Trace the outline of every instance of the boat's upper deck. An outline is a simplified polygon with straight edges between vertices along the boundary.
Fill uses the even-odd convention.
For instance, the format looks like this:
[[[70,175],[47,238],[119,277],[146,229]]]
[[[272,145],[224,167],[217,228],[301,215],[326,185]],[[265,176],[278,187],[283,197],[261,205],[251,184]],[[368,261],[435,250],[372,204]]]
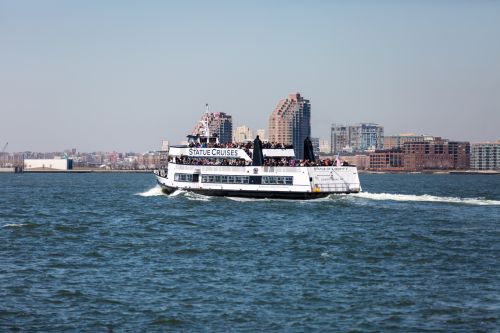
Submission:
[[[169,155],[179,158],[187,157],[196,159],[199,158],[222,159],[240,159],[248,162],[252,161],[253,148],[212,147],[210,148],[204,147],[174,146],[169,149]],[[264,158],[288,158],[290,159],[295,157],[294,150],[290,148],[272,148],[262,150]]]
[[[277,143],[261,142],[258,137],[253,142],[237,143],[219,143],[216,138],[209,139],[194,135],[194,139],[189,136],[189,144],[185,145],[181,145],[171,146],[169,152],[169,163],[185,165],[226,166],[250,166],[291,167],[328,166],[348,166],[347,162],[342,163],[338,157],[334,160],[329,159],[321,160],[314,157],[312,145],[308,149],[310,150],[308,155],[304,154],[303,159],[297,159],[292,145]],[[258,155],[254,157],[254,143],[257,147]]]

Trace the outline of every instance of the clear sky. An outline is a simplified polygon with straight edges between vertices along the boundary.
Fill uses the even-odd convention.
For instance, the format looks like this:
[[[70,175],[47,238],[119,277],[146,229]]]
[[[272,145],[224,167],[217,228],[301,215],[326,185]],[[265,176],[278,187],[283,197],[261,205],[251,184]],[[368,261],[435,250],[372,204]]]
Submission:
[[[268,118],[279,99],[296,90],[312,102],[312,136],[329,139],[330,123],[376,122],[384,126],[386,135],[407,132],[471,141],[500,139],[500,1],[245,1],[11,1],[0,0],[0,146],[9,141],[8,151],[56,151],[74,147],[81,151],[110,150],[139,152],[160,148],[161,138],[179,143],[198,120],[209,102],[212,111],[226,112],[233,116],[233,126],[267,127]]]

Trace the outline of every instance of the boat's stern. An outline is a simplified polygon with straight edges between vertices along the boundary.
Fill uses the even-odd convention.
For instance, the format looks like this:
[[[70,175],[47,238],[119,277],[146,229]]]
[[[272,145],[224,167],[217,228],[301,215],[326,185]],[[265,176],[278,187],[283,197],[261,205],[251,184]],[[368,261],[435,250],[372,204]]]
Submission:
[[[339,167],[329,166],[323,167],[309,167],[309,174],[313,191],[319,192],[336,193],[357,193],[361,191],[361,187],[357,169],[355,166],[341,166]]]

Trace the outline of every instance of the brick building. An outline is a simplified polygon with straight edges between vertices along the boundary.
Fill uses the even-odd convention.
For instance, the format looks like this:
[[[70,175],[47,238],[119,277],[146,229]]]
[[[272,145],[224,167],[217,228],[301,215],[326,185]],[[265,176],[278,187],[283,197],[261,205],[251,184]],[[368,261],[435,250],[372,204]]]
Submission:
[[[435,138],[431,136],[418,135],[411,133],[404,133],[398,135],[384,136],[383,141],[383,149],[398,149],[402,148],[405,142],[410,142],[431,141]]]
[[[433,141],[407,142],[403,145],[404,159],[404,169],[408,171],[435,170],[444,170],[453,169],[453,156],[449,153],[447,145],[441,138],[436,138]]]
[[[470,168],[471,156],[471,147],[469,142],[448,141],[448,151],[453,157],[453,169],[460,170],[465,170]]]
[[[444,140],[440,138],[432,138],[432,140],[427,139],[420,141],[405,141],[401,149],[379,150],[370,154],[370,164],[369,168],[372,170],[387,171],[412,171],[435,170],[461,170],[468,169],[470,164],[470,144],[467,142],[461,142]]]
[[[402,150],[398,149],[393,149],[389,150],[379,150],[369,154],[369,170],[388,171],[404,171],[404,166],[403,162],[404,160],[404,156]]]

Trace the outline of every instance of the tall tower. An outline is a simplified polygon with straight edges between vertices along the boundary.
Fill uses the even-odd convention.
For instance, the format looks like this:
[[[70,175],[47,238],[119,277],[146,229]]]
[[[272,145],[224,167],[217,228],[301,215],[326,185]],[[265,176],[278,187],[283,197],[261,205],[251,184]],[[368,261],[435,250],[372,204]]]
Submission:
[[[285,99],[281,99],[269,119],[269,142],[273,142],[287,144],[293,144],[296,158],[301,159],[303,158],[303,147],[305,138],[310,137],[311,133],[310,117],[311,113],[311,106],[309,100],[304,99],[298,92],[290,95]]]
[[[193,135],[206,135],[204,127],[207,122],[210,135],[217,134],[220,143],[228,143],[232,142],[232,116],[227,114],[223,112],[217,112],[213,113],[207,112],[202,116],[200,121],[195,126],[192,132]]]

